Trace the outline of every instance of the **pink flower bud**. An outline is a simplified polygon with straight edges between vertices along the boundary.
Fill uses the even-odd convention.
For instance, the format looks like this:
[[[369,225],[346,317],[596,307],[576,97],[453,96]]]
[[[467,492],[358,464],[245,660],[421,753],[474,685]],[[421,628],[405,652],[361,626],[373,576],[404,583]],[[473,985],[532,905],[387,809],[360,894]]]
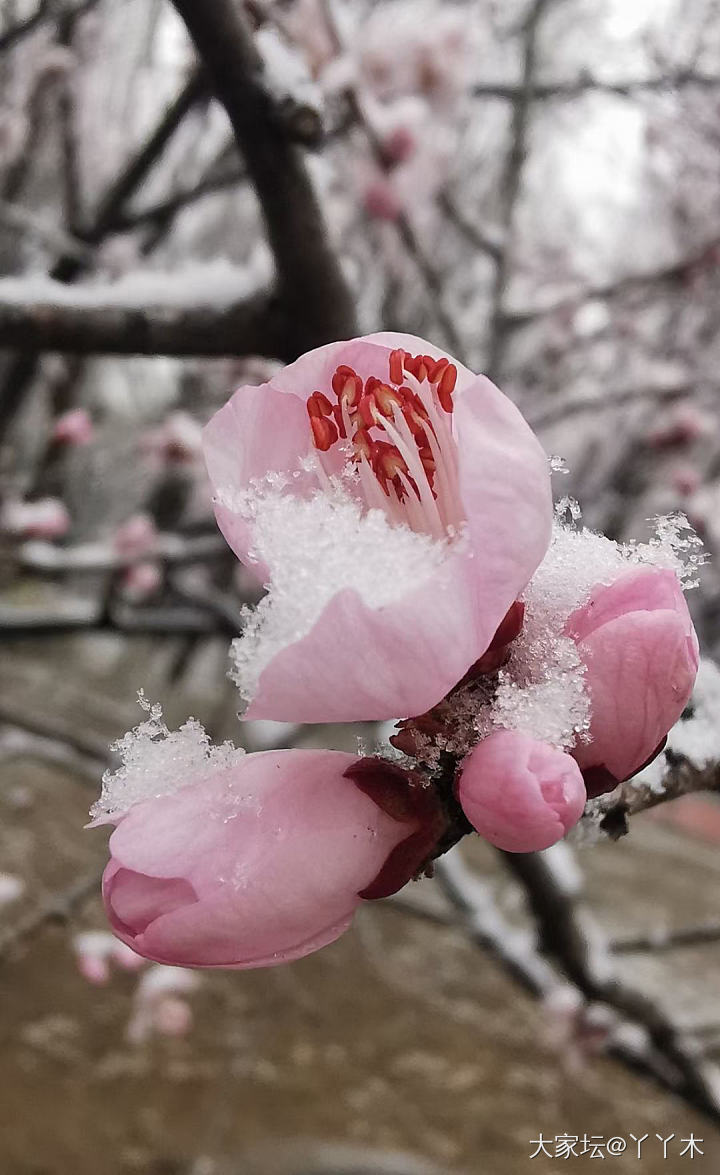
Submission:
[[[583,811],[586,795],[581,772],[574,760],[568,754],[516,731],[499,730],[481,741],[463,760],[457,788],[458,799],[467,817],[476,830],[496,847],[512,852],[530,852],[548,848],[562,838],[578,821]]]
[[[335,940],[347,928],[362,897],[379,897],[395,891],[424,863],[444,826],[434,794],[393,764],[338,752],[293,750],[247,754],[172,792],[136,802],[122,815],[110,840],[111,857],[102,882],[107,915],[117,936],[146,958],[173,965],[244,968],[274,965],[301,957]]]
[[[691,694],[698,666],[698,642],[678,579],[672,571],[641,567],[624,575],[609,586],[597,585],[587,602],[569,618],[566,631],[575,641],[586,670],[586,681],[591,701],[590,741],[578,743],[573,754],[585,773],[589,795],[598,795],[633,775],[652,758],[673,724],[678,720]]]
[[[368,181],[365,187],[362,196],[363,205],[368,215],[376,219],[391,221],[396,221],[402,213],[402,205],[392,184],[385,176],[379,175]]]
[[[58,417],[52,430],[51,439],[54,443],[72,446],[80,446],[88,444],[93,439],[93,427],[91,419],[86,409],[78,408],[67,412]]]
[[[117,553],[123,557],[132,558],[144,554],[155,545],[157,533],[153,520],[149,515],[141,513],[132,516],[118,527],[113,538],[113,545]]]
[[[129,567],[122,577],[121,584],[121,591],[124,598],[133,603],[140,603],[157,593],[163,582],[163,575],[161,566],[154,562],[143,562]]]

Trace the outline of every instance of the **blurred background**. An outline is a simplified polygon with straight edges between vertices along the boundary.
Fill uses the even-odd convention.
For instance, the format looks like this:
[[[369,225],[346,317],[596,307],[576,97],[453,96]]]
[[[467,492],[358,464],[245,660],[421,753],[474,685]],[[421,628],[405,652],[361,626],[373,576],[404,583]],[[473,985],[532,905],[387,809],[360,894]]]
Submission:
[[[720,539],[720,129],[720,5],[714,0],[14,0],[0,0],[0,1173],[5,1175],[431,1175],[553,1170],[563,1158],[581,1165],[613,1137],[627,1145],[604,1150],[617,1171],[717,1170],[720,1153],[720,856],[720,806],[712,792],[686,796],[634,818],[629,839],[557,846],[518,872],[476,841],[451,856],[437,877],[361,910],[350,933],[314,957],[272,971],[199,974],[141,965],[107,934],[98,894],[107,833],[82,831],[116,738],[141,720],[137,691],[162,704],[171,727],[194,714],[212,734],[253,748],[374,745],[377,730],[237,723],[238,693],[226,677],[228,643],[258,594],[216,531],[200,448],[200,428],[238,383],[258,383],[310,346],[383,327],[420,334],[502,386],[557,457],[556,495],[578,500],[586,523],[614,538],[647,538],[649,518],[683,510],[713,556]],[[705,656],[719,655],[720,578],[712,557],[689,600]],[[564,1157],[562,1136],[580,1140]],[[703,1153],[681,1152],[692,1136]]]

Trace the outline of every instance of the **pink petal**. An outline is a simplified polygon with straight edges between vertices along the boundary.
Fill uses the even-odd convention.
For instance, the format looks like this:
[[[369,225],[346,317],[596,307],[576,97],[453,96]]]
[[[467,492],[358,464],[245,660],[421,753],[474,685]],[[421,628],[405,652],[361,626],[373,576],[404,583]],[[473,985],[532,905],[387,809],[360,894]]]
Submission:
[[[438,702],[463,676],[492,638],[496,620],[483,623],[473,586],[471,562],[466,554],[456,550],[426,580],[400,601],[375,609],[366,606],[356,591],[344,590],[332,599],[308,634],[276,655],[260,675],[257,690],[246,712],[247,719],[266,718],[299,722],[334,722],[383,719],[421,714]]]
[[[478,376],[467,386],[460,388],[455,403],[456,432],[459,452],[460,490],[475,558],[474,571],[480,603],[485,615],[489,641],[511,604],[519,596],[545,555],[550,540],[553,510],[548,459],[536,437],[512,402],[484,377]]]

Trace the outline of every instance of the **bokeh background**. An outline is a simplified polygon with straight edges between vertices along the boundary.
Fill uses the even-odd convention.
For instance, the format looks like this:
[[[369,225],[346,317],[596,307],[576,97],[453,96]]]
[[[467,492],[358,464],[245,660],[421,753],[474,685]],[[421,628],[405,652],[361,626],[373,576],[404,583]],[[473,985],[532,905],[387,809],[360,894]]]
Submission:
[[[107,833],[82,830],[116,738],[142,719],[136,691],[162,703],[170,726],[194,714],[213,735],[248,746],[373,746],[381,730],[237,723],[238,693],[226,677],[228,643],[258,594],[215,530],[200,448],[200,428],[239,382],[261,383],[282,363],[321,341],[382,328],[416,332],[497,381],[568,468],[555,474],[557,497],[578,500],[586,523],[617,539],[647,537],[650,517],[684,511],[711,555],[689,600],[705,656],[718,656],[720,473],[718,346],[720,318],[720,4],[708,0],[180,0],[0,0],[0,1172],[4,1175],[465,1175],[554,1169],[563,1158],[531,1157],[539,1136],[624,1137],[627,1151],[607,1158],[617,1171],[717,1170],[720,1156],[720,857],[720,807],[712,792],[685,796],[632,819],[631,835],[615,843],[562,845],[543,855],[533,876],[512,874],[489,848],[469,842],[444,875],[362,909],[351,932],[316,956],[269,972],[172,974],[113,955],[97,893]],[[691,1133],[705,1153],[680,1156]]]

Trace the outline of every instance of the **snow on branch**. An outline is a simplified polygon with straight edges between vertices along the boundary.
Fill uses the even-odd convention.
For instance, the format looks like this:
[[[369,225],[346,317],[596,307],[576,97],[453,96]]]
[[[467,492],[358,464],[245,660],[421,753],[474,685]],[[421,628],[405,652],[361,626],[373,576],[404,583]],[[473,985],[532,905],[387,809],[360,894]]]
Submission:
[[[110,285],[68,285],[42,277],[0,279],[0,345],[39,351],[65,351],[81,353],[165,355],[224,355],[261,354],[273,357],[283,355],[283,332],[275,298],[270,290],[249,290],[247,276],[229,265],[201,265],[173,274],[136,273]]]

